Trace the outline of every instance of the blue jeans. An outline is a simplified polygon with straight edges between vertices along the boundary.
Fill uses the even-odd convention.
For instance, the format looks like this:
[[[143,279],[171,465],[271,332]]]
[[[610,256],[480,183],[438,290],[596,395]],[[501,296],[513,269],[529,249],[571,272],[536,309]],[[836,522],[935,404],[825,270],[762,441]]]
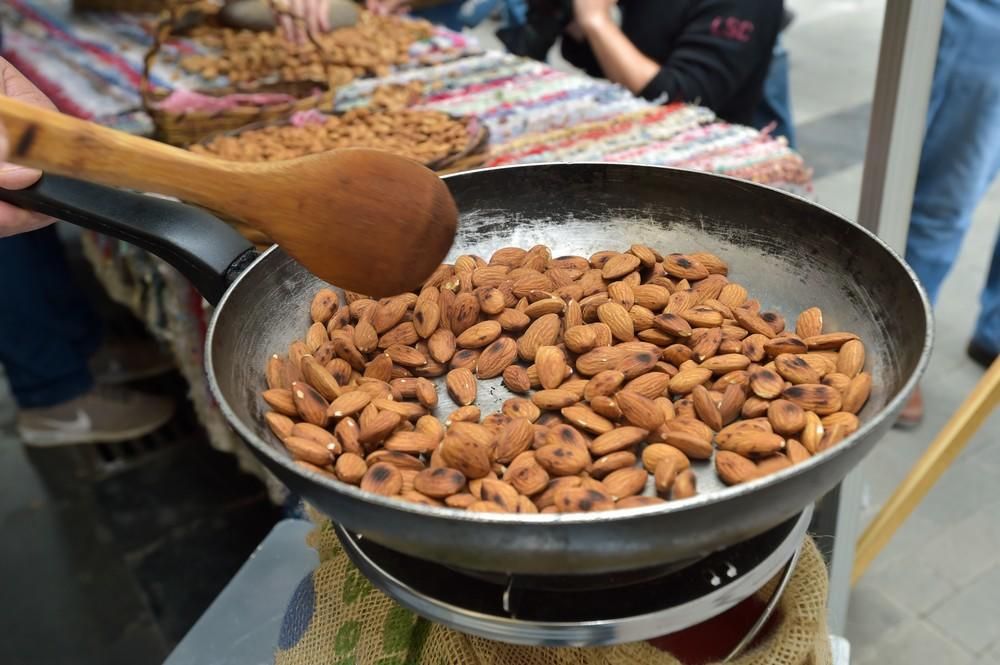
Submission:
[[[99,322],[88,305],[84,295],[76,286],[54,226],[28,233],[0,239],[0,362],[6,371],[15,399],[22,408],[44,407],[61,403],[87,392],[94,383],[87,362],[100,343]]]
[[[788,54],[783,45],[779,34],[773,50],[762,98],[754,112],[753,125],[761,130],[774,122],[775,126],[771,133],[774,136],[785,136],[790,147],[795,148],[795,136],[789,88],[789,63]]]
[[[527,0],[465,0],[461,7],[460,16],[464,25],[471,28],[477,26],[499,7],[502,11],[502,25],[506,27],[523,25],[526,21],[527,9]]]
[[[970,225],[972,214],[1000,168],[1000,0],[950,0],[946,6],[933,83],[906,248],[906,259],[920,278],[932,302],[936,300],[942,283],[958,256],[962,241]],[[1000,244],[995,244],[989,273],[981,297],[981,309],[973,339],[988,350],[1000,351]]]
[[[427,8],[415,9],[411,13],[415,16],[425,19],[435,24],[441,25],[449,29],[457,32],[461,32],[463,28],[463,23],[460,17],[459,13],[464,0],[455,0],[452,2]]]

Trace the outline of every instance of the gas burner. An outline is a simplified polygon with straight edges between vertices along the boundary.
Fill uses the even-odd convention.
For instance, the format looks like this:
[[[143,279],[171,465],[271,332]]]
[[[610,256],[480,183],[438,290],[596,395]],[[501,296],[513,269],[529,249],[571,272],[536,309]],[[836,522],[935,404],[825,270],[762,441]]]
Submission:
[[[812,514],[811,505],[803,513],[760,535],[697,560],[655,569],[595,576],[530,577],[462,571],[393,551],[338,527],[338,536],[349,557],[376,587],[407,608],[428,619],[466,633],[514,644],[549,646],[597,646],[644,640],[681,631],[721,614],[755,593],[785,567],[788,580]],[[783,590],[784,581],[760,621],[761,626]]]

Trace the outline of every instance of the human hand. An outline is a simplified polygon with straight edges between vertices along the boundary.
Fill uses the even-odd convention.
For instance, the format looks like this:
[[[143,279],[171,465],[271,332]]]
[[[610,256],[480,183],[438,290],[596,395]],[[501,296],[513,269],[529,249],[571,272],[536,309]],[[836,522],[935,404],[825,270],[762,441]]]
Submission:
[[[390,15],[406,13],[410,10],[410,0],[366,0],[366,9],[376,15]]]
[[[46,97],[14,67],[4,59],[0,57],[0,95],[11,97],[27,103],[50,109],[55,108],[51,101]],[[53,219],[4,203],[0,201],[0,238],[37,229],[52,223]],[[7,158],[9,143],[6,131],[0,122],[0,188],[9,189],[22,189],[35,183],[42,176],[40,171],[2,162]]]
[[[329,20],[330,13],[329,0],[288,0],[285,4],[288,12],[279,15],[279,23],[286,38],[297,43],[305,43],[308,39],[310,34],[314,35],[331,30]]]
[[[584,31],[593,25],[611,20],[611,8],[617,4],[617,0],[573,0],[574,14],[574,22],[578,24]]]

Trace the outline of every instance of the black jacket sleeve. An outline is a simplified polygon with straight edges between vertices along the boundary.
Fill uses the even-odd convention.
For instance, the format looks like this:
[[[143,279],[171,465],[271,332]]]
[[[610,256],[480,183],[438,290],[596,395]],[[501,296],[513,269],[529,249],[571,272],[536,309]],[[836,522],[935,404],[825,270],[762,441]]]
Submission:
[[[764,63],[769,62],[782,16],[782,0],[704,0],[692,3],[684,25],[667,60],[661,63],[661,69],[640,94],[647,99],[656,99],[665,93],[671,101],[696,102],[713,109],[723,108],[742,87],[750,75]]]

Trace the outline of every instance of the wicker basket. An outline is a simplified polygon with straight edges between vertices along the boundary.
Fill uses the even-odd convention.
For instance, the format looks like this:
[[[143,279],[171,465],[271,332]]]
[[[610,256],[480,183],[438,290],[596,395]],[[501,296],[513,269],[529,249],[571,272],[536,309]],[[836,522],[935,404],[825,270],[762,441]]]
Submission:
[[[425,163],[427,167],[441,174],[450,173],[476,168],[483,165],[488,156],[487,151],[489,140],[489,129],[471,117],[451,116],[465,121],[467,125],[475,122],[469,141],[464,148],[437,160]],[[257,122],[231,131],[221,131],[212,136],[205,137],[192,143],[204,145],[221,135],[238,136],[242,133],[271,126],[280,126],[290,124],[291,118],[287,116],[279,120]],[[273,244],[265,234],[233,218],[222,218],[261,250]]]
[[[200,24],[215,24],[214,12],[219,6],[203,0],[165,0],[166,9],[155,30],[152,46],[145,56],[143,74],[140,91],[144,108],[151,118],[154,126],[154,135],[159,141],[180,146],[189,145],[211,135],[239,128],[252,123],[269,121],[287,117],[295,112],[313,109],[331,108],[336,86],[348,81],[283,81],[195,90],[199,94],[218,97],[239,93],[280,93],[294,98],[294,100],[270,105],[241,104],[225,110],[176,112],[161,108],[159,104],[169,96],[169,91],[153,87],[149,80],[152,66],[165,42],[174,35]]]

